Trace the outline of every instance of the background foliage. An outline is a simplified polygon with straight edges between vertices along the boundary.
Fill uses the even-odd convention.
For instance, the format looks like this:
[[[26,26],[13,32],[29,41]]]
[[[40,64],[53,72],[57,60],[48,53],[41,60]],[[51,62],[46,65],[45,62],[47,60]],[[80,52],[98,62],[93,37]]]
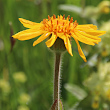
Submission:
[[[82,7],[82,3],[81,0],[4,0],[0,0],[0,84],[0,110],[21,110],[24,106],[25,110],[48,110],[51,106],[53,102],[53,81],[54,59],[54,55],[47,48],[44,42],[41,43],[34,47],[32,45],[33,41],[37,38],[27,41],[20,41],[16,40],[15,44],[13,47],[12,51],[10,51],[12,42],[10,40],[10,35],[25,29],[19,21],[18,18],[22,18],[36,22],[40,22],[42,19],[47,18],[48,15],[52,16],[54,14],[58,15],[61,14],[65,14],[66,18],[69,14],[75,20],[77,20],[79,24],[90,23],[86,20],[84,21],[79,15],[73,12],[59,10],[57,5],[64,4],[72,4],[77,6]],[[73,49],[73,57],[70,56],[67,51],[63,56],[62,62],[62,69],[61,94],[62,100],[65,110],[68,110],[79,100],[64,88],[64,86],[67,83],[74,84],[80,87],[84,90],[89,94],[88,89],[83,85],[83,81],[89,77],[92,72],[97,70],[96,67],[90,68],[87,63],[84,63],[78,53],[76,44],[73,39],[72,43]],[[90,5],[95,7],[103,0],[82,0],[83,2],[85,1],[85,7]],[[95,46],[91,47],[81,43],[82,48],[91,50],[90,54],[87,56],[87,60],[97,51]],[[109,20],[110,16],[110,12],[109,14],[102,14],[98,19],[99,27],[101,24],[101,22]],[[92,109],[90,105],[86,99],[81,105],[82,109],[88,104],[87,110]],[[18,74],[18,77],[13,75]],[[12,34],[10,31],[11,28]],[[11,26],[8,24],[12,24]]]

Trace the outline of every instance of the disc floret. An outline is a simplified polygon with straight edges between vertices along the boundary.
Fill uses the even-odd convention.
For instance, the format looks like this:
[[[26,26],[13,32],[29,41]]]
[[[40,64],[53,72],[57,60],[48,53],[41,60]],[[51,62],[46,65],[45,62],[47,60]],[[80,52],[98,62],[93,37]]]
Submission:
[[[48,19],[43,19],[43,22],[42,22],[44,26],[43,27],[44,30],[47,31],[56,33],[60,33],[69,34],[70,35],[72,30],[73,33],[75,28],[78,24],[77,21],[73,22],[73,17],[69,18],[71,17],[69,15],[65,20],[65,15],[61,16],[60,14],[60,16],[58,15],[57,19],[55,15],[54,14],[51,18],[48,14]],[[69,20],[70,18],[70,22]]]

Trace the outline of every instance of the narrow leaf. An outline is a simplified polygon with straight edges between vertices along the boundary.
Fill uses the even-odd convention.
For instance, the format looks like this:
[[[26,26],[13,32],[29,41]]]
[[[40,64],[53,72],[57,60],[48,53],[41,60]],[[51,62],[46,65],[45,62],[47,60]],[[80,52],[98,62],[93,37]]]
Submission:
[[[87,95],[86,91],[83,90],[83,89],[76,85],[70,84],[65,84],[65,86],[64,86],[66,90],[67,90],[71,93],[80,101],[84,99]]]
[[[61,100],[60,99],[59,104],[60,109],[58,110],[63,110],[63,105]]]

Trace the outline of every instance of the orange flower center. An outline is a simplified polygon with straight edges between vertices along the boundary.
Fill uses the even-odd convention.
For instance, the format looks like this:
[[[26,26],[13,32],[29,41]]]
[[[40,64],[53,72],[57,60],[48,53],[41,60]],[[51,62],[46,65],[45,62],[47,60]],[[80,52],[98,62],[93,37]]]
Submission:
[[[69,15],[65,20],[65,15],[61,16],[57,16],[59,17],[57,19],[55,15],[53,15],[50,19],[50,16],[48,16],[48,19],[43,19],[43,23],[42,21],[43,25],[43,30],[51,32],[58,33],[70,34],[70,31],[74,31],[74,28],[78,25],[77,21],[73,22],[73,17],[70,18],[72,19],[70,19]],[[69,18],[70,20],[69,22]]]

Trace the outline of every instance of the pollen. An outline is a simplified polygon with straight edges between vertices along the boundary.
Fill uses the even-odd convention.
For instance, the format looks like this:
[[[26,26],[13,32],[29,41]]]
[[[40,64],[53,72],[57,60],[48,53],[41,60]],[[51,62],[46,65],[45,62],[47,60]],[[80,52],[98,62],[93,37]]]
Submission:
[[[60,33],[69,34],[70,36],[70,32],[74,32],[75,27],[78,25],[77,21],[73,22],[73,17],[70,18],[69,16],[65,19],[65,15],[61,16],[60,14],[60,16],[58,15],[57,19],[55,15],[51,16],[53,17],[48,16],[48,19],[43,19],[43,22],[42,22],[44,26],[43,27],[44,30],[49,32]],[[69,20],[70,19],[70,22]]]

